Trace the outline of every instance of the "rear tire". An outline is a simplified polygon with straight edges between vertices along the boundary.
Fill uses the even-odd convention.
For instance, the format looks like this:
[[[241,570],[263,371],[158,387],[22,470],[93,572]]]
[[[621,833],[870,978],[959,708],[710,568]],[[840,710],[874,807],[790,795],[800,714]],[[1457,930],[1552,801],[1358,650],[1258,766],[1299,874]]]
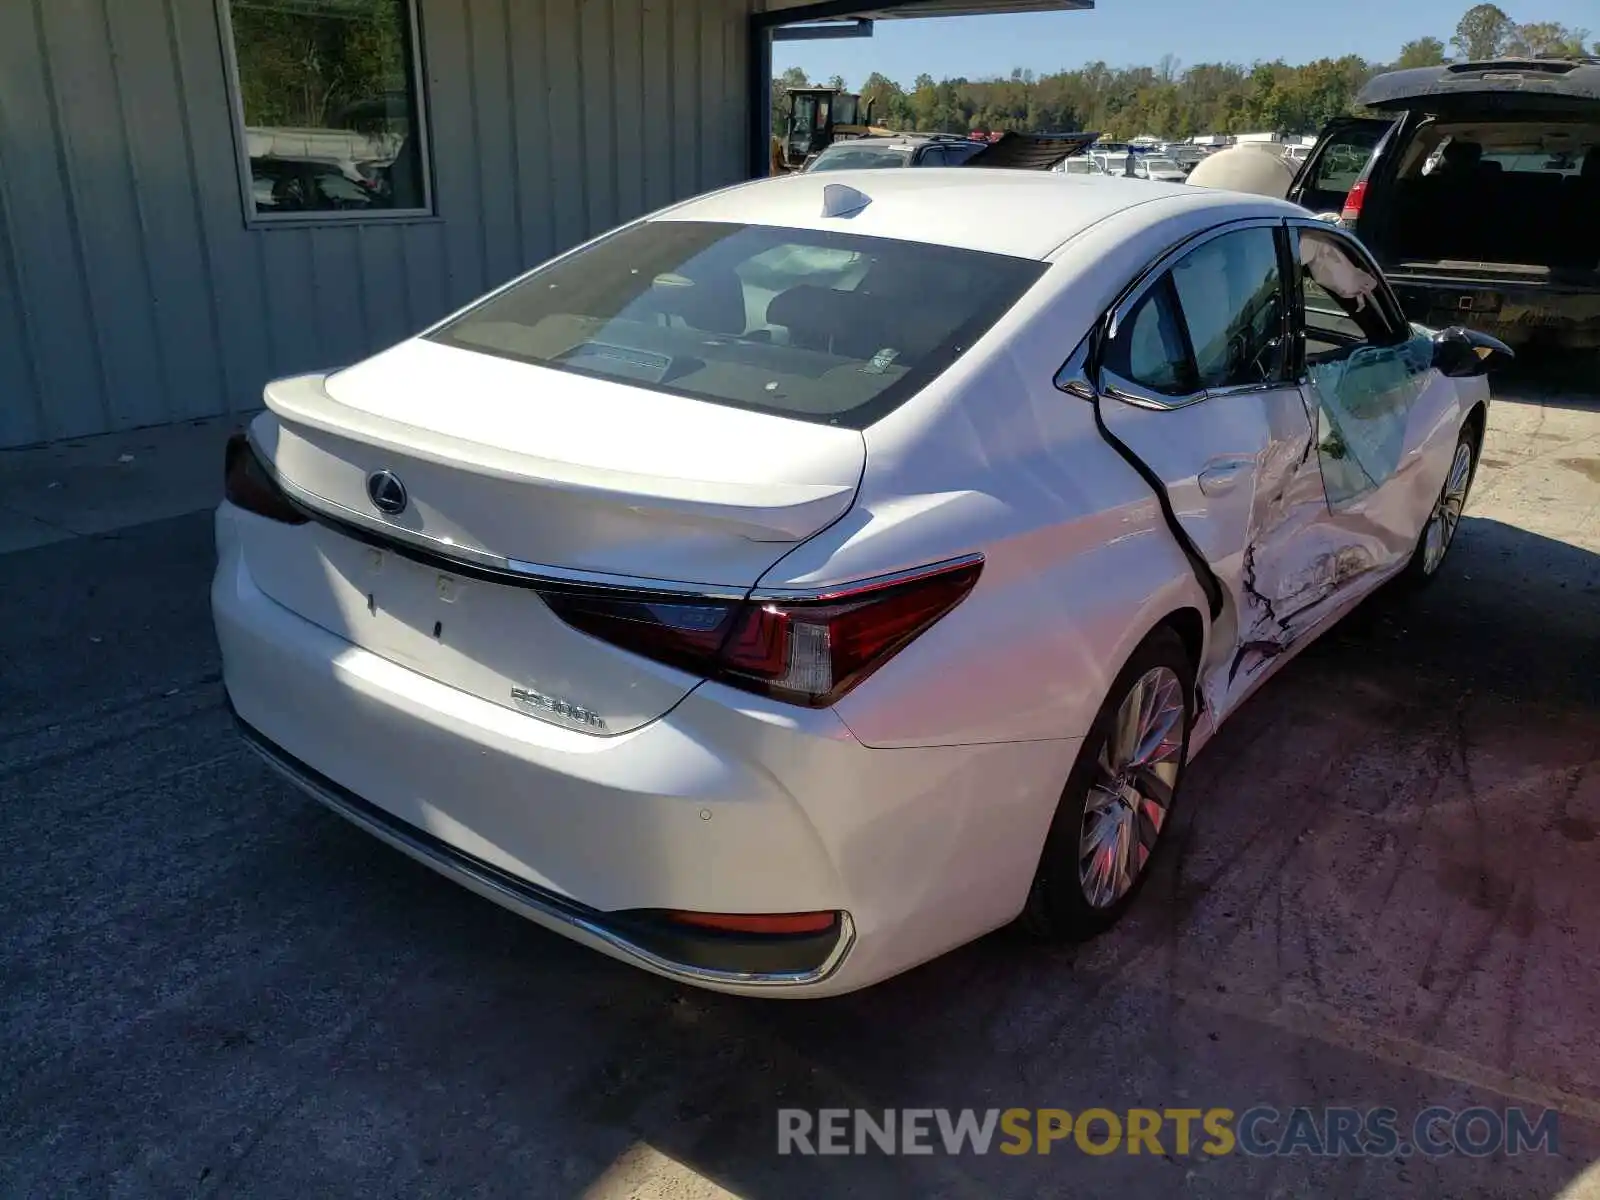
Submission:
[[[1119,674],[1079,751],[1050,828],[1019,925],[1033,936],[1053,940],[1086,940],[1108,929],[1130,907],[1149,874],[1149,866],[1171,821],[1183,776],[1193,715],[1195,668],[1178,634],[1164,625],[1142,642]]]
[[[1415,590],[1431,584],[1437,576],[1454,541],[1476,471],[1481,435],[1474,424],[1468,422],[1461,430],[1448,472],[1432,511],[1420,534],[1412,556],[1400,576],[1405,587]]]

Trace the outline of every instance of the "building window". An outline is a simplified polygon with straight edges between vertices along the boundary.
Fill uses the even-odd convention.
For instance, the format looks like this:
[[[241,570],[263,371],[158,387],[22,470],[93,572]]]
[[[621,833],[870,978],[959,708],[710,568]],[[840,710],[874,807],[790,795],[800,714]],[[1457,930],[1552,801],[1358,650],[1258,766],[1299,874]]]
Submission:
[[[242,153],[246,211],[252,219],[267,221],[417,215],[430,211],[425,132],[419,78],[415,15],[411,0],[221,0],[226,32],[231,41],[232,80]]]

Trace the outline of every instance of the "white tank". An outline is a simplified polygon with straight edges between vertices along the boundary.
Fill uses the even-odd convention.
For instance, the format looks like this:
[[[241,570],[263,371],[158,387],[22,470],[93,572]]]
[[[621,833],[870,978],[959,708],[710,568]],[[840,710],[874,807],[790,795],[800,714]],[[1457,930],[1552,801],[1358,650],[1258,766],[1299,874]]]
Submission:
[[[1284,199],[1294,178],[1296,168],[1282,159],[1280,147],[1263,143],[1242,143],[1233,147],[1214,153],[1199,163],[1188,177],[1188,183],[1192,185],[1257,194]]]

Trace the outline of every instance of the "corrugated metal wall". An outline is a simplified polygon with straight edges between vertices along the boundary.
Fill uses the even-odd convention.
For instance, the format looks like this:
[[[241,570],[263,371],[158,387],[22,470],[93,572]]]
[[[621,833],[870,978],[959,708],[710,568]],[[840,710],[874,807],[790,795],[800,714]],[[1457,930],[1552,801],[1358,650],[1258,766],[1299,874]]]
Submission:
[[[343,363],[397,340],[549,254],[632,216],[745,175],[747,125],[745,0],[419,0],[437,218],[403,223],[347,223],[287,228],[246,228],[217,16],[212,0],[0,0],[0,448],[252,408],[268,378]]]

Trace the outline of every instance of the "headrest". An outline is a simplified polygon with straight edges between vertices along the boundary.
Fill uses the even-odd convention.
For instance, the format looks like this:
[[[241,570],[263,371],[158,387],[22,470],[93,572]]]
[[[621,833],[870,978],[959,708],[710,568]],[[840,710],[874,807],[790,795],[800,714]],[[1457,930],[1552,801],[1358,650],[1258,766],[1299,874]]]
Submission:
[[[766,319],[768,323],[818,338],[827,339],[848,335],[860,324],[856,317],[860,310],[862,298],[855,293],[811,285],[798,285],[774,296],[768,304]]]
[[[659,276],[652,283],[651,294],[652,306],[661,312],[681,317],[690,326],[703,331],[740,334],[746,330],[746,317],[743,288],[736,274],[729,270],[722,272],[709,272],[696,279],[674,274]]]

